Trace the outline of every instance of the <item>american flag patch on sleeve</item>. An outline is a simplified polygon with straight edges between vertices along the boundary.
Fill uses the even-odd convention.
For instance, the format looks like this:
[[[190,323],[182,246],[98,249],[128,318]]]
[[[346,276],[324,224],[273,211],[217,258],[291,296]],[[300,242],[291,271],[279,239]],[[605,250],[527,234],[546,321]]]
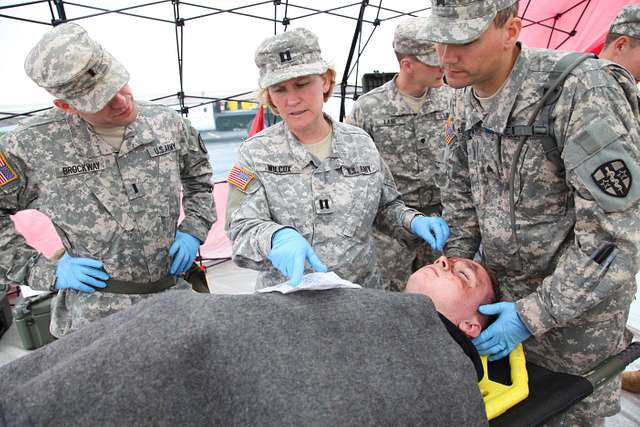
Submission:
[[[455,130],[453,126],[453,120],[451,115],[449,115],[446,125],[445,129],[444,140],[445,144],[447,145],[451,144],[454,140],[456,136],[456,134]]]
[[[0,187],[4,186],[18,179],[18,176],[7,160],[3,153],[0,152]]]
[[[233,185],[240,189],[240,190],[245,191],[251,181],[255,178],[255,174],[240,166],[236,164],[230,171],[227,179],[228,183]]]

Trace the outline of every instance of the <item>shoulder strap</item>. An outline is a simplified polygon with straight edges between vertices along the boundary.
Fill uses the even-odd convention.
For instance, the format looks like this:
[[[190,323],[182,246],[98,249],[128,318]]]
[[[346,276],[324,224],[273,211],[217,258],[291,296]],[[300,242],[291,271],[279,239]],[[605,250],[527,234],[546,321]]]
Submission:
[[[572,52],[561,58],[554,66],[548,77],[547,82],[543,85],[544,89],[543,99],[545,99],[545,104],[552,104],[556,102],[562,89],[566,77],[580,64],[585,60],[591,58],[596,58],[596,54],[590,53]],[[546,97],[549,92],[549,98]]]
[[[589,58],[595,58],[594,54],[590,53],[572,52],[561,58],[554,66],[543,86],[543,95],[536,106],[528,124],[524,125],[507,127],[504,134],[507,136],[524,137],[539,137],[546,157],[550,161],[554,164],[559,175],[564,172],[564,167],[551,121],[551,112],[562,91],[563,85],[566,78],[575,68],[585,60]]]

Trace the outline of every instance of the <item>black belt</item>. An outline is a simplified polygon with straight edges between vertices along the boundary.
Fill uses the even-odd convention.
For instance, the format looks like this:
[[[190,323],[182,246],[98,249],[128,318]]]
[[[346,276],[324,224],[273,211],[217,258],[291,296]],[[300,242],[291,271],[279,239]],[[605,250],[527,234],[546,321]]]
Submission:
[[[122,294],[147,294],[160,292],[169,288],[177,284],[177,278],[173,276],[168,276],[153,282],[146,283],[125,281],[114,279],[110,279],[106,280],[107,286],[103,288],[94,288],[99,291]]]

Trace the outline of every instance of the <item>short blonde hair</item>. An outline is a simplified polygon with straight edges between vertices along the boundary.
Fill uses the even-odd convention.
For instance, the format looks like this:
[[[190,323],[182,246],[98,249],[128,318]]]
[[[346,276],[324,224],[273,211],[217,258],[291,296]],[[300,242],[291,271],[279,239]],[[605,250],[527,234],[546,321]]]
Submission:
[[[256,92],[256,98],[261,104],[270,108],[275,114],[280,115],[277,109],[272,102],[267,88],[259,88]],[[325,102],[329,100],[333,93],[334,89],[336,85],[336,73],[335,69],[331,65],[324,74],[328,74],[330,79],[330,85],[329,89],[325,92],[323,97]],[[321,77],[323,74],[320,74]]]

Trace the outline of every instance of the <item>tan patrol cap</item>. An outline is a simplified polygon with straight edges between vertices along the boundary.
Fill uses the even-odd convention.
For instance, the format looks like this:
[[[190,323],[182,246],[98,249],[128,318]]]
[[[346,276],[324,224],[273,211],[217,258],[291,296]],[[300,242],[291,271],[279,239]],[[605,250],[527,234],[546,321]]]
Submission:
[[[612,24],[609,31],[611,33],[629,36],[640,40],[640,4],[630,4],[623,7]]]
[[[46,33],[27,55],[24,65],[25,73],[38,85],[55,97],[66,101],[76,110],[88,113],[95,113],[101,110],[129,80],[129,74],[123,66],[96,42],[90,38],[86,31],[80,25],[73,23],[62,23]]]
[[[427,24],[427,19],[419,17],[411,17],[401,21],[397,26],[395,30],[393,44],[394,51],[399,54],[414,55],[421,62],[427,65],[434,66],[439,66],[439,61],[433,43],[424,39],[418,38],[418,34]]]
[[[329,65],[321,58],[321,50],[316,35],[307,29],[297,28],[292,30],[266,38],[259,46],[255,54],[255,62],[259,69],[260,74],[259,81],[259,87],[265,88],[281,82],[306,75],[321,74],[327,71]]]

